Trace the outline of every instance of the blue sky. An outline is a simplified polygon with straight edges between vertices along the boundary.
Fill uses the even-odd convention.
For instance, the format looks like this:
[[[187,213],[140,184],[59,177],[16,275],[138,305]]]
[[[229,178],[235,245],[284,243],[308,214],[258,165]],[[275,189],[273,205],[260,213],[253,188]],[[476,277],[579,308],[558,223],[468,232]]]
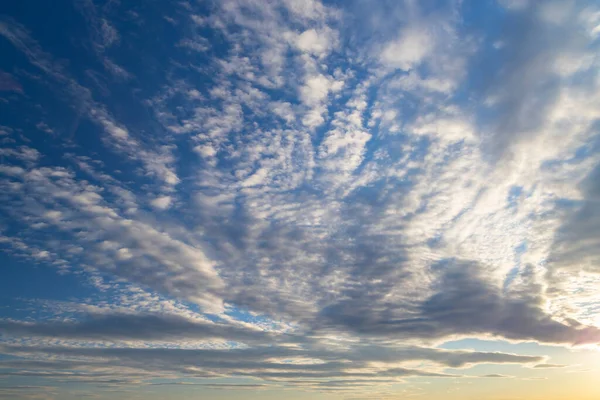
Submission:
[[[346,398],[501,399],[598,398],[593,379],[600,365],[600,236],[599,68],[600,8],[590,0],[382,1],[256,0],[127,2],[82,0],[51,2],[28,0],[0,5],[0,398],[48,399],[103,398]]]

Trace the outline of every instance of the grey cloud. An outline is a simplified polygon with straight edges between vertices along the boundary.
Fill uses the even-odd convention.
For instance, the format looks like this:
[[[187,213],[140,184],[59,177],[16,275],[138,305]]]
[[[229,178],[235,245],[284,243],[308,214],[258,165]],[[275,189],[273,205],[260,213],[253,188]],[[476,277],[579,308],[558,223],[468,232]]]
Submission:
[[[404,361],[429,360],[445,366],[458,367],[480,363],[529,363],[540,362],[543,358],[497,353],[483,353],[411,347],[404,350],[392,347],[376,349],[372,346],[361,349],[349,349],[345,351],[336,351],[315,348],[306,350],[275,346],[220,350],[202,349],[108,347],[104,348],[76,347],[11,346],[5,345],[0,348],[0,352],[20,357],[39,356],[66,358],[70,360],[7,360],[0,363],[0,367],[20,371],[15,373],[59,379],[68,378],[72,371],[90,369],[95,375],[89,376],[85,374],[73,375],[73,379],[89,381],[114,379],[114,373],[97,375],[98,368],[120,367],[151,374],[181,374],[192,377],[229,376],[243,376],[288,382],[298,379],[329,379],[352,378],[377,379],[384,377],[393,378],[408,376],[424,376],[445,378],[458,376],[439,372],[396,367],[384,368],[385,363],[397,364]],[[291,359],[320,359],[320,363],[293,363],[274,360],[287,360]],[[136,382],[145,379],[144,374],[135,373],[129,378]],[[372,361],[380,364],[375,371],[371,366]],[[36,374],[36,370],[51,372]],[[381,356],[387,350],[387,357]]]
[[[176,385],[189,386],[199,386],[213,389],[226,390],[236,389],[240,390],[251,389],[258,389],[268,387],[264,384],[221,384],[199,383],[177,382],[168,382],[166,383],[151,383],[152,386],[167,386],[171,385],[178,386]]]
[[[208,309],[221,307],[219,292],[222,288],[222,282],[210,261],[201,249],[181,239],[159,231],[147,221],[136,220],[123,217],[119,205],[110,203],[101,195],[102,189],[76,179],[73,172],[64,168],[40,168],[31,170],[23,178],[20,192],[1,196],[8,202],[19,203],[18,196],[28,197],[29,211],[39,219],[71,237],[76,242],[89,249],[82,254],[83,258],[69,253],[70,246],[64,246],[62,254],[72,262],[91,264],[98,268],[167,293],[202,304]],[[178,271],[165,279],[165,271]],[[14,213],[14,209],[9,209],[8,213]],[[0,185],[8,184],[3,180]]]
[[[84,356],[101,355],[135,359],[155,360],[159,362],[177,359],[191,363],[207,363],[214,362],[226,365],[237,365],[241,367],[247,363],[276,358],[282,359],[297,358],[320,359],[328,363],[310,365],[311,369],[320,369],[343,365],[364,366],[369,362],[394,363],[406,361],[427,360],[451,367],[463,367],[468,365],[484,363],[532,363],[539,362],[544,359],[537,356],[517,355],[511,354],[462,351],[453,351],[429,348],[411,347],[407,348],[369,345],[353,347],[349,349],[337,351],[315,347],[311,349],[296,349],[285,346],[258,347],[243,349],[215,350],[205,349],[173,349],[163,348],[147,349],[105,348],[95,349],[64,347],[6,347],[6,351],[16,351],[21,352],[36,351],[68,355],[69,354]],[[304,364],[292,365],[287,364],[289,369],[302,368],[308,368]]]
[[[75,322],[27,322],[0,320],[0,333],[11,336],[30,336],[87,340],[145,340],[149,341],[153,340],[174,341],[186,339],[219,339],[250,342],[270,340],[271,335],[265,332],[228,325],[194,320],[180,316],[172,315],[98,314],[100,315],[92,315],[86,320]]]
[[[1,70],[0,71],[0,92],[5,91],[11,91],[19,93],[23,93],[23,89],[20,83],[10,74]]]
[[[577,57],[585,53],[588,46],[593,46],[593,39],[589,37],[581,26],[579,15],[585,8],[585,2],[575,2],[573,7],[565,7],[560,21],[549,21],[543,18],[544,9],[548,2],[530,2],[526,8],[518,12],[507,12],[498,27],[502,37],[498,39],[502,45],[495,54],[487,49],[482,49],[483,54],[490,54],[489,59],[485,56],[474,58],[475,63],[472,68],[485,72],[479,83],[480,87],[473,88],[482,95],[479,101],[491,100],[492,105],[480,122],[485,129],[481,130],[492,134],[483,137],[486,150],[495,161],[509,153],[512,147],[537,135],[546,122],[548,111],[558,99],[564,86],[564,78],[557,73],[556,64],[560,56]]]
[[[542,357],[492,352],[450,351],[431,348],[415,347],[400,348],[396,347],[374,346],[360,346],[348,354],[349,359],[356,359],[369,360],[379,362],[395,362],[405,360],[427,360],[437,362],[446,366],[456,368],[468,366],[473,364],[490,363],[496,364],[509,363],[531,363],[542,359]]]
[[[533,368],[537,369],[541,369],[558,368],[562,368],[567,367],[567,365],[559,364],[540,364],[533,366]]]
[[[557,231],[552,248],[552,253],[549,260],[552,274],[561,270],[581,270],[593,273],[600,273],[600,164],[579,184],[584,199],[575,206],[575,210],[568,212],[561,227]]]
[[[184,371],[186,367],[199,367],[211,369],[218,371],[222,369],[233,371],[240,371],[248,369],[278,369],[299,370],[310,369],[316,371],[332,369],[336,370],[348,364],[336,362],[314,365],[308,365],[270,362],[265,360],[275,357],[281,357],[302,356],[301,352],[290,351],[283,348],[273,348],[265,347],[261,348],[216,350],[202,349],[156,348],[87,348],[65,347],[31,347],[3,346],[6,353],[21,354],[34,353],[96,358],[100,360],[104,358],[112,358],[119,361],[125,365],[145,369],[156,370],[162,368],[175,368],[180,372]]]
[[[298,379],[367,378],[421,376],[446,378],[458,376],[448,374],[404,368],[393,368],[373,370],[365,369],[365,364],[352,363],[329,362],[318,364],[294,364],[282,362],[278,363],[267,361],[274,353],[266,348],[263,355],[255,349],[239,350],[208,350],[129,348],[88,348],[3,346],[0,351],[17,356],[38,355],[69,357],[81,357],[82,361],[73,361],[65,362],[49,360],[37,366],[51,371],[59,369],[70,370],[74,368],[96,370],[100,368],[117,367],[130,369],[129,374],[138,370],[161,375],[174,373],[194,377],[211,377],[244,376],[269,380],[280,380],[284,381]],[[27,361],[9,360],[0,362],[0,368],[34,368],[33,362]],[[108,382],[115,379],[124,379],[125,373],[119,378],[113,375],[91,376],[89,380],[85,374],[76,378],[85,382],[104,381]],[[51,372],[48,377],[69,378],[70,374],[58,374]],[[46,375],[41,373],[33,376],[42,377]],[[135,379],[129,381],[139,382],[139,378]]]
[[[516,296],[506,295],[488,283],[480,276],[481,270],[475,266],[467,264],[458,264],[447,269],[443,274],[440,283],[440,292],[434,295],[421,306],[422,314],[425,319],[425,333],[437,325],[441,331],[448,329],[455,334],[491,333],[511,339],[522,340],[537,340],[558,343],[579,343],[600,341],[600,330],[594,327],[584,327],[580,329],[557,321],[543,311],[543,299],[540,287],[534,283],[523,288]]]
[[[397,305],[371,301],[355,296],[347,300],[331,305],[322,311],[321,317],[333,327],[337,326],[368,336],[382,335],[399,338],[417,338],[433,340],[454,335],[463,335],[467,336],[490,334],[515,340],[537,340],[550,343],[564,343],[579,344],[600,342],[600,329],[590,326],[573,326],[557,321],[542,310],[543,300],[540,285],[532,284],[513,296],[502,293],[501,289],[490,283],[481,276],[483,270],[477,264],[450,260],[439,265],[440,276],[437,285],[437,292],[421,303],[414,304],[409,309],[398,309]],[[373,310],[371,306],[378,303],[380,308]]]
[[[398,368],[383,370],[372,372],[346,372],[338,370],[326,371],[322,372],[309,369],[304,371],[282,372],[251,372],[253,373],[238,372],[235,374],[245,376],[253,376],[265,379],[281,379],[319,378],[359,378],[398,377],[411,377],[418,376],[425,377],[448,378],[453,378],[462,377],[458,375],[438,373],[412,369]]]
[[[268,385],[260,384],[202,384],[202,388],[203,387],[210,389],[219,390],[256,390],[265,388]]]

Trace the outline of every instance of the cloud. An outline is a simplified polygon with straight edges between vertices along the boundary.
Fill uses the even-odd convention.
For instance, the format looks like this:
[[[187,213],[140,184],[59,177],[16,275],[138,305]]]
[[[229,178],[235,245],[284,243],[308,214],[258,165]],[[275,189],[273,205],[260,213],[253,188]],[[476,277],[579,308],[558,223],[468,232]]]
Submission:
[[[315,74],[317,75],[307,76],[304,84],[300,89],[300,98],[302,101],[309,109],[303,120],[304,125],[311,128],[315,128],[322,124],[325,120],[323,115],[326,110],[324,105],[331,91],[339,91],[341,82],[337,82],[321,74]]]
[[[19,93],[23,93],[23,88],[15,78],[10,74],[4,71],[0,71],[0,91],[13,91]]]
[[[581,270],[596,273],[600,272],[598,268],[600,260],[600,251],[598,251],[600,243],[600,231],[598,227],[600,220],[600,214],[597,209],[600,201],[600,166],[596,166],[592,172],[581,182],[580,186],[583,199],[575,210],[567,215],[562,225],[558,230],[553,245],[553,254],[550,259],[553,267],[559,270],[564,268],[568,269]]]
[[[587,55],[586,46],[592,43],[583,30],[576,28],[577,20],[590,12],[580,6],[563,8],[565,18],[559,21],[548,20],[550,3],[533,3],[528,7],[528,2],[516,1],[508,4],[510,8],[518,8],[523,10],[507,21],[513,28],[502,37],[502,61],[493,68],[487,68],[492,61],[485,61],[476,68],[485,67],[488,73],[480,88],[493,116],[487,123],[490,134],[485,139],[488,151],[497,156],[509,153],[516,146],[537,137],[551,135],[553,108],[565,90],[564,79],[577,73],[583,73],[592,66],[582,61]],[[564,56],[572,60],[573,68],[556,66],[563,64]]]
[[[485,363],[500,364],[522,364],[540,362],[541,357],[511,354],[464,351],[449,351],[432,348],[361,345],[341,350],[322,348],[318,340],[291,332],[286,333],[261,330],[247,324],[232,324],[216,323],[176,314],[120,313],[91,313],[84,320],[76,321],[35,323],[9,320],[0,321],[0,330],[4,335],[18,337],[59,338],[79,340],[116,342],[149,341],[171,342],[208,339],[239,342],[247,344],[259,344],[267,342],[280,343],[282,346],[272,346],[268,349],[249,349],[233,352],[229,350],[205,351],[198,352],[208,358],[212,355],[223,360],[237,357],[240,362],[247,357],[261,356],[271,359],[318,359],[322,362],[337,362],[344,360],[354,363],[357,368],[371,362],[392,364],[418,360],[426,360],[450,367],[459,368]],[[287,346],[292,343],[310,344],[313,348],[301,349]],[[302,363],[306,369],[314,363]]]
[[[0,130],[0,244],[10,259],[48,267],[66,281],[78,281],[77,297],[59,301],[10,299],[27,305],[0,320],[0,369],[5,378],[27,377],[113,387],[187,383],[220,390],[263,388],[349,393],[368,398],[394,396],[376,390],[397,384],[408,390],[410,376],[463,381],[477,376],[446,371],[483,364],[512,364],[538,368],[561,367],[542,355],[527,355],[519,345],[506,352],[443,349],[442,343],[459,339],[499,339],[568,346],[598,344],[599,221],[598,126],[600,103],[597,69],[598,11],[573,1],[572,6],[510,1],[480,4],[486,22],[472,21],[462,2],[341,2],[335,6],[317,1],[275,0],[271,2],[226,0],[208,6],[182,1],[166,13],[114,2],[76,2],[85,31],[62,48],[9,16],[0,19],[0,36],[17,56],[6,62],[28,94],[5,93],[11,116]],[[484,374],[482,378],[519,377],[518,367],[512,375]]]
[[[539,364],[537,365],[536,365],[532,368],[539,369],[558,368],[562,368],[566,367],[566,365],[558,364]]]
[[[550,343],[568,343],[573,344],[596,343],[600,340],[600,330],[593,326],[572,326],[555,320],[542,309],[543,302],[539,288],[534,282],[518,289],[519,297],[502,296],[501,291],[493,287],[477,275],[480,268],[476,266],[453,261],[439,265],[444,269],[435,285],[439,290],[417,305],[409,318],[403,316],[407,311],[390,305],[382,304],[378,313],[363,308],[362,304],[373,304],[374,299],[361,298],[355,295],[348,300],[333,304],[322,310],[322,316],[331,323],[365,335],[385,335],[408,338],[436,339],[458,335],[467,337],[485,334],[516,340],[537,340]]]
[[[201,250],[166,233],[158,231],[146,222],[122,217],[117,209],[121,205],[115,204],[113,209],[100,194],[101,189],[76,180],[72,172],[61,168],[55,169],[41,168],[31,170],[21,177],[21,196],[29,197],[32,204],[36,204],[36,219],[72,237],[75,242],[67,243],[55,249],[65,257],[71,259],[81,256],[71,253],[70,249],[74,243],[79,243],[88,250],[83,256],[87,263],[91,263],[97,268],[122,276],[129,275],[129,279],[151,286],[159,285],[166,292],[179,292],[179,296],[185,292],[210,309],[218,309],[222,307],[217,293],[223,285],[212,263]],[[163,276],[164,268],[180,271],[170,279],[165,280]],[[199,293],[199,282],[205,288]],[[58,211],[63,218],[54,218]],[[130,205],[126,202],[125,208],[130,210]],[[198,280],[192,276],[203,277]]]
[[[336,39],[332,30],[326,29],[319,31],[312,28],[301,33],[297,38],[295,43],[299,50],[310,53],[318,57],[323,57],[334,47]]]
[[[161,210],[165,210],[169,208],[171,206],[172,202],[172,198],[169,196],[162,196],[156,198],[151,201],[151,205],[155,208]]]
[[[490,374],[486,375],[480,376],[480,378],[514,378],[513,376],[509,376],[500,374]]]
[[[259,390],[267,387],[269,385],[261,384],[204,384],[182,383],[158,383],[152,385],[196,385],[201,386],[205,388],[217,390]]]
[[[106,109],[92,99],[90,91],[68,75],[61,63],[53,59],[53,57],[42,49],[37,42],[30,37],[28,32],[24,27],[13,20],[6,19],[0,21],[0,34],[6,38],[20,51],[27,57],[30,62],[45,73],[59,85],[59,90],[64,91],[68,101],[74,102],[79,112],[85,112],[90,119],[103,127],[108,135],[108,143],[112,144],[117,149],[125,153],[132,159],[141,161],[145,166],[147,173],[160,176],[167,186],[173,186],[179,183],[179,179],[171,167],[174,157],[170,154],[171,148],[167,146],[161,146],[155,151],[144,148],[136,138],[131,137],[127,129],[116,122]]]
[[[402,31],[396,40],[387,44],[384,48],[381,54],[381,61],[388,66],[408,71],[419,65],[429,54],[433,50],[434,44],[434,40],[431,34],[425,29],[417,27],[409,27]]]
[[[6,335],[63,338],[83,340],[106,340],[110,341],[141,340],[150,341],[154,340],[169,341],[200,339],[208,339],[231,340],[245,342],[252,342],[268,340],[269,335],[260,331],[199,321],[175,315],[166,315],[106,314],[91,315],[89,319],[79,322],[65,322],[31,323],[12,321],[0,321],[0,332]]]
[[[38,369],[44,370],[53,369],[57,372],[75,367],[95,369],[99,366],[129,368],[128,374],[142,376],[147,373],[155,373],[168,374],[177,372],[193,377],[234,375],[241,376],[250,376],[281,381],[283,383],[300,379],[347,378],[358,378],[367,379],[387,377],[394,378],[413,376],[423,376],[441,378],[454,378],[458,376],[439,372],[430,372],[407,368],[394,367],[375,371],[371,369],[363,369],[339,362],[328,362],[316,364],[297,364],[286,362],[271,361],[267,359],[277,354],[267,348],[259,351],[245,350],[205,350],[133,348],[85,348],[63,347],[36,347],[4,346],[3,352],[20,356],[32,354],[69,357],[71,361],[50,360],[41,362],[36,366],[35,362],[7,361],[0,362],[0,367],[11,368],[27,368],[31,371]],[[73,360],[82,357],[77,361]]]
[[[41,155],[36,149],[26,146],[22,146],[18,148],[4,148],[0,149],[0,156],[5,157],[10,157],[28,163],[36,163],[41,156]]]
[[[196,37],[192,39],[184,39],[179,42],[178,45],[187,48],[196,52],[202,53],[208,51],[210,48],[210,42],[206,38],[200,37]]]
[[[132,74],[123,67],[117,64],[109,57],[106,54],[111,47],[115,47],[119,45],[121,40],[121,36],[119,32],[111,22],[109,16],[111,7],[110,3],[102,7],[97,7],[92,0],[83,0],[75,2],[75,5],[87,22],[86,26],[89,34],[89,40],[92,46],[92,50],[103,65],[106,71],[112,74],[115,78],[126,80],[132,78]]]

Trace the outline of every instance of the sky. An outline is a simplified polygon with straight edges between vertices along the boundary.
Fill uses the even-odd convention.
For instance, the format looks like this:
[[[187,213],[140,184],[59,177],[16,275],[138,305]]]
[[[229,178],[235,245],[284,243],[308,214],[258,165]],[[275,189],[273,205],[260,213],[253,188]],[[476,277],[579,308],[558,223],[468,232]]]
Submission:
[[[248,399],[597,400],[600,396],[600,92],[600,4],[591,0],[161,0],[132,2],[116,0],[0,1],[0,399],[62,400],[81,399]]]

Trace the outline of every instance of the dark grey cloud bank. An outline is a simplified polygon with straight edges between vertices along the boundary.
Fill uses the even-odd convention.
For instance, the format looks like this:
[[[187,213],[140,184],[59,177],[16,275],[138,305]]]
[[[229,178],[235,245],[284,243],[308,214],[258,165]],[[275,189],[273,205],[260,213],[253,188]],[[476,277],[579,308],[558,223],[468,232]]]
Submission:
[[[48,371],[71,370],[87,367],[92,369],[125,367],[134,369],[126,373],[134,374],[138,371],[169,373],[182,373],[191,377],[236,375],[290,381],[300,378],[373,378],[384,377],[397,378],[407,376],[453,377],[448,374],[393,366],[399,362],[426,360],[441,365],[455,368],[484,363],[537,363],[542,357],[510,354],[444,350],[412,347],[408,348],[365,346],[343,351],[333,351],[325,349],[295,350],[285,347],[268,347],[243,349],[203,350],[197,349],[112,347],[106,348],[16,346],[2,346],[3,353],[18,356],[47,356],[67,358],[63,360],[32,361],[26,360],[8,360],[0,362],[0,369],[26,369],[33,373],[38,370],[38,376],[43,377]],[[291,363],[285,360],[319,358],[319,363]],[[370,362],[390,364],[390,367],[371,367]]]
[[[199,350],[173,349],[175,354],[196,356],[200,359],[207,359],[213,357],[222,361],[239,362],[252,357],[311,358],[332,361],[343,359],[352,362],[385,362],[389,363],[418,360],[427,360],[451,367],[463,367],[470,364],[487,363],[527,363],[539,361],[540,357],[488,352],[454,351],[416,347],[358,344],[349,348],[333,349],[326,342],[322,342],[317,338],[303,337],[302,341],[312,346],[304,349],[278,346],[262,347],[246,349],[214,350]],[[121,321],[121,316],[115,318],[108,316],[90,323],[25,323],[6,321],[0,322],[0,332],[7,335],[14,336],[116,341],[131,340],[159,340],[164,341],[206,339],[204,335],[199,336],[194,324],[189,321],[187,325],[180,322],[177,326],[178,334],[173,336],[170,328],[160,330],[156,321],[161,321],[161,325],[177,318],[152,316],[151,323],[147,324],[148,318],[131,317],[135,324],[128,323],[120,327],[110,325]],[[299,338],[294,335],[278,334],[269,334],[268,338],[283,345],[299,342]],[[243,335],[227,336],[227,329],[221,328],[219,338],[239,341]],[[71,351],[75,354],[85,355],[86,348],[68,348],[61,351]],[[132,354],[161,354],[161,349],[148,353],[144,353],[143,349],[132,349]],[[245,338],[258,339],[247,329]],[[26,352],[28,347],[21,347],[19,351]],[[127,354],[125,348],[119,351]],[[257,338],[265,340],[265,335]],[[101,326],[97,325],[98,321],[102,321]],[[52,351],[51,347],[43,351]],[[108,349],[106,355],[112,354]],[[149,329],[155,332],[148,333]],[[168,350],[165,354],[171,354]]]
[[[35,322],[31,323],[19,321],[0,321],[0,333],[12,336],[26,336],[88,340],[105,340],[109,341],[138,340],[145,341],[160,340],[165,341],[212,339],[221,339],[247,343],[267,341],[272,340],[274,336],[262,331],[228,325],[200,321],[176,315],[146,314],[148,315],[124,314],[101,314],[99,315],[92,315],[87,319],[76,322]]]
[[[556,233],[551,260],[551,273],[566,270],[576,271],[581,270],[594,273],[600,273],[600,164],[579,184],[584,198],[572,206],[573,210],[567,214],[563,224]]]
[[[356,296],[348,296],[348,299],[326,307],[322,312],[320,321],[324,326],[339,327],[361,334],[394,338],[402,338],[439,339],[455,335],[464,336],[475,336],[485,334],[515,340],[538,340],[543,342],[576,344],[597,343],[600,339],[600,331],[597,327],[578,325],[570,325],[555,319],[543,310],[544,299],[541,286],[531,279],[531,269],[526,269],[521,276],[524,280],[521,287],[516,287],[510,294],[488,282],[482,275],[481,268],[474,263],[451,260],[436,267],[440,272],[436,285],[437,292],[423,302],[415,302],[411,308],[400,308],[395,304],[374,301],[373,297],[366,299]],[[376,311],[370,307],[374,304],[380,305]],[[384,298],[385,290],[380,294],[375,298]]]

